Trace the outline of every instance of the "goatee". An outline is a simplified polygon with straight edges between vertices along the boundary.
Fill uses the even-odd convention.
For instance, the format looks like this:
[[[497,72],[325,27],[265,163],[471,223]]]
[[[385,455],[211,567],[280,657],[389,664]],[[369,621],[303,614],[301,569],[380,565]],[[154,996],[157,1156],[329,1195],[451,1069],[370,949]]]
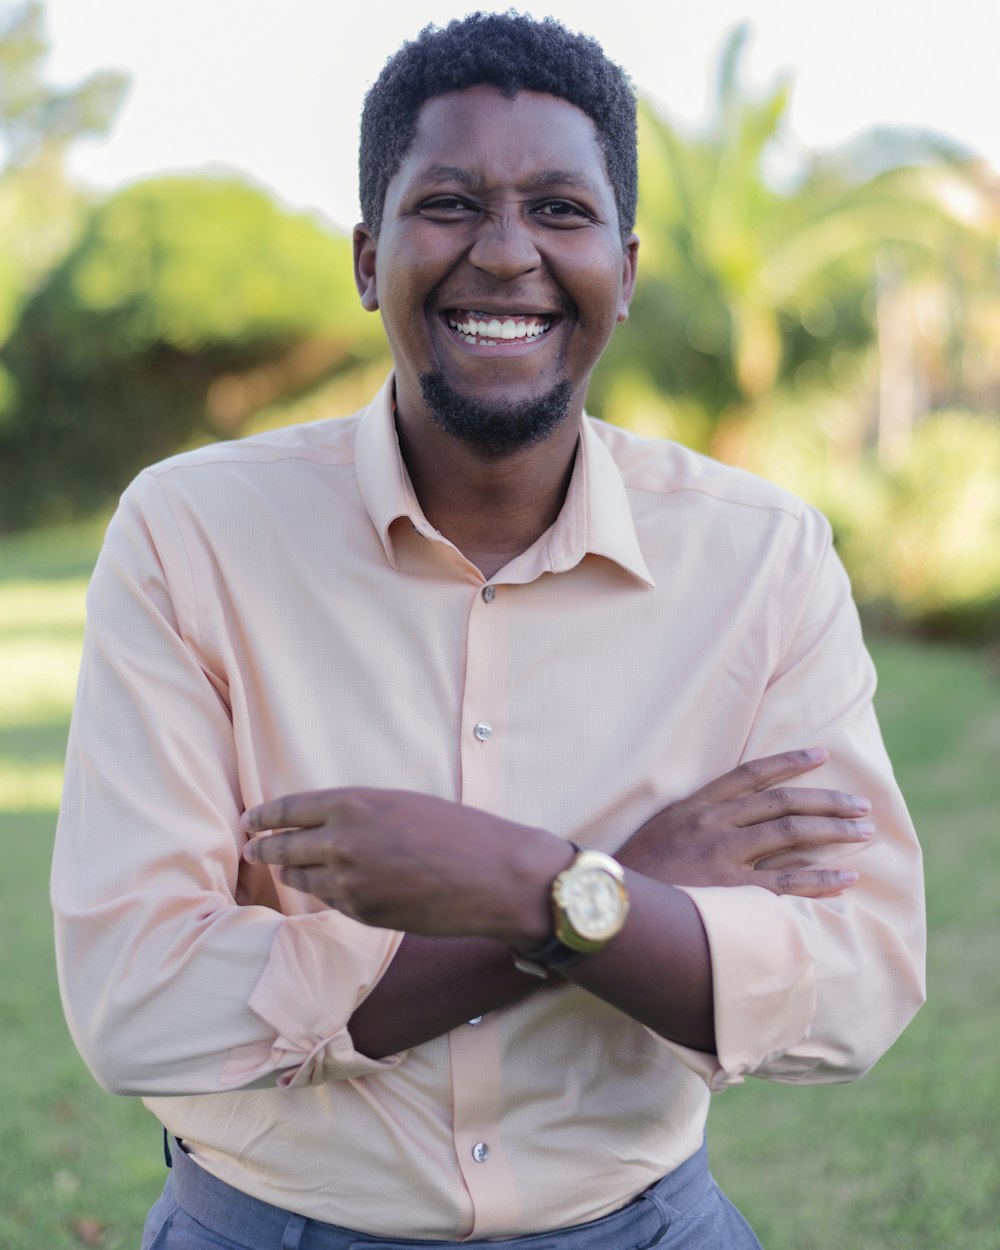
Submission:
[[[561,424],[567,416],[572,389],[569,379],[564,379],[541,396],[521,401],[499,402],[487,405],[463,396],[452,388],[439,369],[421,374],[420,381],[422,395],[430,416],[438,426],[451,435],[486,452],[497,454],[509,453],[541,442]]]

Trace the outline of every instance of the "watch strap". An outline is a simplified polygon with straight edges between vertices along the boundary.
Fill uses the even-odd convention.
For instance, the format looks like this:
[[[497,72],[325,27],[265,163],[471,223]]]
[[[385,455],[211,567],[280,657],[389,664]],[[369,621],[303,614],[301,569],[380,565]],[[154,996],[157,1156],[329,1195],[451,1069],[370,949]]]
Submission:
[[[577,962],[582,956],[582,952],[574,950],[561,941],[557,936],[552,936],[538,946],[528,951],[512,950],[514,964],[522,972],[547,980],[551,973],[557,973]]]
[[[582,953],[571,948],[553,934],[540,944],[528,951],[520,951],[512,948],[513,961],[518,970],[544,980],[551,979],[552,974],[570,966],[581,958]],[[573,842],[568,842],[574,852],[574,860],[581,852],[580,846]]]

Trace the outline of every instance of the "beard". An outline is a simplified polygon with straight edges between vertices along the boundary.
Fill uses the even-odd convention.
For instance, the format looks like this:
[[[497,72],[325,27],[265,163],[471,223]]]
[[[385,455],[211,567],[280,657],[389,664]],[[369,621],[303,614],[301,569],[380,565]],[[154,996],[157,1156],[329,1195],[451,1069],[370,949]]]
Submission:
[[[487,453],[499,455],[529,447],[543,441],[566,419],[572,392],[569,379],[563,379],[541,396],[521,401],[499,402],[487,405],[465,397],[451,387],[439,369],[420,375],[422,396],[431,418],[445,432]]]

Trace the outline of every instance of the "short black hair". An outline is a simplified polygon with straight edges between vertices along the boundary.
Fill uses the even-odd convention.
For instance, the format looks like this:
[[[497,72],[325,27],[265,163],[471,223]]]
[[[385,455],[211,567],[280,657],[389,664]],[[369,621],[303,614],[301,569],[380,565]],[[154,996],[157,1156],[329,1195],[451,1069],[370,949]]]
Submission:
[[[389,60],[367,94],[362,115],[359,157],[360,201],[364,224],[377,236],[380,230],[387,186],[402,163],[415,137],[419,112],[426,100],[483,84],[494,86],[510,97],[523,90],[558,96],[580,109],[593,120],[616,203],[623,244],[634,226],[637,197],[636,101],[633,86],[622,69],[610,61],[598,43],[588,36],[573,33],[551,17],[540,21],[512,11],[503,14],[478,12],[450,22],[445,28],[427,25],[415,40],[405,43]]]

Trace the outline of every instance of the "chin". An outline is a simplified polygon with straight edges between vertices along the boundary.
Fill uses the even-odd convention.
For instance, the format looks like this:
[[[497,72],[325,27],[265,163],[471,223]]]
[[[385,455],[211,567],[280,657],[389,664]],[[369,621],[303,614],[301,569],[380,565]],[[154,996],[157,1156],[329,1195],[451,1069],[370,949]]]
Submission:
[[[441,370],[421,374],[420,381],[422,396],[431,419],[448,434],[482,451],[498,455],[513,452],[542,442],[566,420],[573,391],[570,381],[564,378],[543,394],[518,400],[485,400],[462,395],[447,382]]]

